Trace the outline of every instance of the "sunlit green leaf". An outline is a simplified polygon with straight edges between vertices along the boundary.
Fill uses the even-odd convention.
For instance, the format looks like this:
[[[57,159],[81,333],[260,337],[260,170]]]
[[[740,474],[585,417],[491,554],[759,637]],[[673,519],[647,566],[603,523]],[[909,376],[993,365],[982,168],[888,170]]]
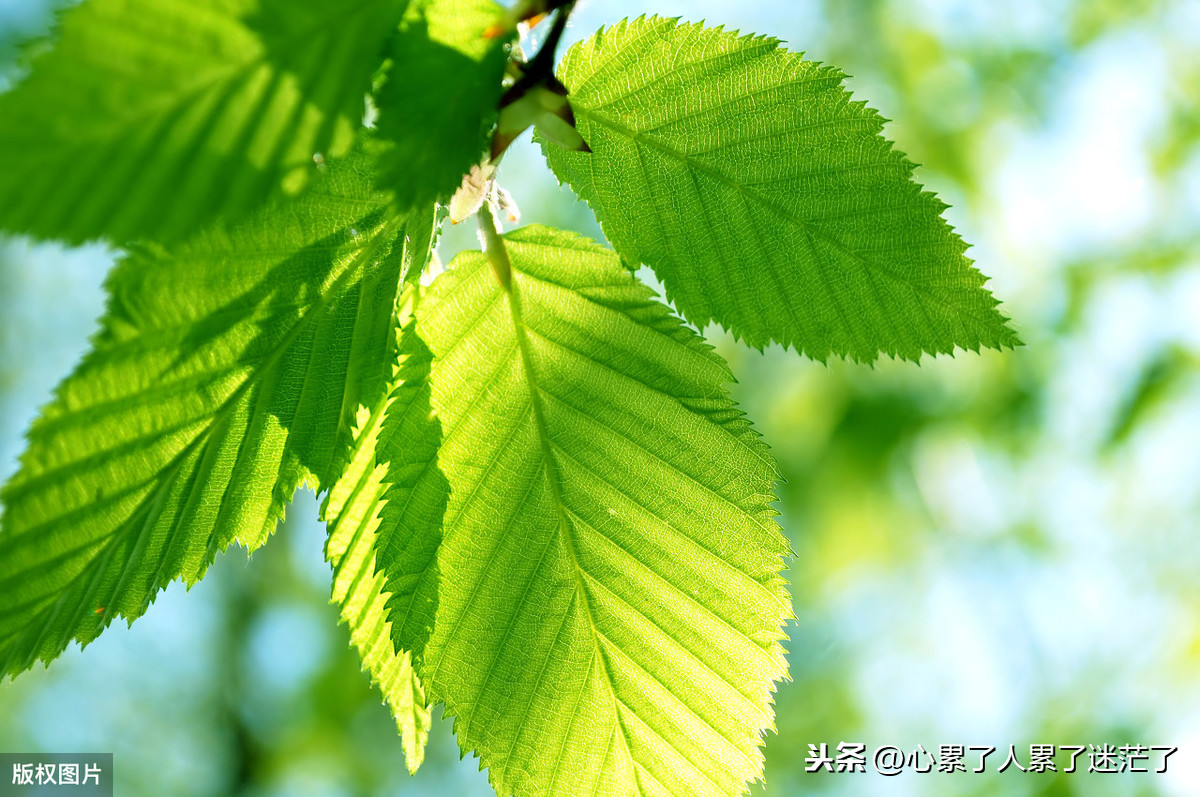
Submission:
[[[881,353],[911,359],[929,353],[1016,345],[1018,341],[964,252],[967,247],[940,216],[945,206],[912,179],[912,165],[881,134],[884,119],[844,90],[842,73],[780,48],[777,41],[658,18],[642,18],[604,30],[568,51],[559,70],[591,155],[543,144],[552,169],[590,203],[611,242],[627,261],[651,266],[663,282],[670,300],[698,327],[716,321],[755,347],[775,341],[821,360],[835,354],[869,362]]]
[[[376,457],[380,428],[394,390],[398,389],[403,374],[398,368],[383,392],[369,391],[376,398],[373,406],[360,408],[354,432],[351,454],[340,478],[329,491],[321,511],[330,531],[325,553],[333,569],[332,600],[339,605],[342,620],[349,626],[352,644],[357,648],[364,667],[380,690],[397,723],[410,773],[415,773],[422,763],[429,732],[430,712],[422,684],[407,651],[396,652],[387,616],[383,574],[376,574],[375,543],[380,511],[384,502],[387,468]],[[422,218],[420,231],[409,225],[415,234],[405,243],[405,272],[414,278],[428,259],[431,226]],[[408,285],[403,303],[409,307],[417,287]],[[389,352],[388,361],[395,358],[394,346]],[[381,375],[392,369],[382,368]]]
[[[406,379],[387,417],[378,456],[389,461],[390,488],[378,535],[378,559],[386,574],[396,646],[417,653],[428,696],[445,703],[463,749],[478,752],[499,794],[736,794],[762,773],[761,734],[772,725],[771,692],[786,671],[780,639],[790,606],[780,571],[787,548],[769,503],[776,472],[771,456],[724,391],[730,376],[724,363],[629,274],[612,252],[570,234],[529,227],[506,236],[512,269],[512,293],[504,291],[481,252],[463,253],[430,288],[401,342],[406,364],[433,360],[428,378]]]
[[[253,208],[282,186],[297,191],[323,161],[348,152],[360,128],[371,77],[382,60],[382,50],[408,0],[357,0],[333,4],[307,0],[225,0],[205,4],[178,0],[90,0],[64,12],[52,47],[32,60],[27,78],[0,99],[0,147],[6,154],[0,174],[0,225],[2,229],[77,242],[103,236],[119,242],[140,238],[168,241],[190,234],[217,215],[234,217]]]

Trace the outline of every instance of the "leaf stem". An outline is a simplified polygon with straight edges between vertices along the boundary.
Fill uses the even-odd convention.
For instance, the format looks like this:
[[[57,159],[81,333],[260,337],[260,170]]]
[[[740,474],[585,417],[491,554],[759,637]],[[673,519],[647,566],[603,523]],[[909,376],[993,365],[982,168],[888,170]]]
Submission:
[[[488,203],[485,199],[478,212],[478,224],[484,238],[485,252],[496,278],[507,293],[512,294],[511,271],[511,263],[497,222]]]
[[[552,28],[542,46],[527,68],[527,73],[538,79],[542,78],[548,75],[552,76],[554,59],[558,46],[565,29],[567,21],[575,6],[575,0],[571,0],[557,9],[556,16]]]
[[[521,75],[502,97],[498,106],[503,108],[519,99],[534,87],[546,83],[556,84],[557,80],[554,76],[554,66],[555,56],[568,19],[574,8],[577,0],[571,0],[558,7],[552,28],[539,50],[529,62],[523,65]]]

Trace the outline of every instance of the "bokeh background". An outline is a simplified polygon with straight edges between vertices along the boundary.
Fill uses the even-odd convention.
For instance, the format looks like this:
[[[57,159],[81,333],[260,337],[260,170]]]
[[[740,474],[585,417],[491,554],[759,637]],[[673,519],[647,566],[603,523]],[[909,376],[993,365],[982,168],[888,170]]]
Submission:
[[[1200,0],[779,0],[775,2],[583,1],[573,20],[571,41],[626,15],[658,12],[777,36],[810,57],[845,68],[850,88],[891,120],[886,133],[921,166],[918,177],[954,206],[947,212],[1028,345],[1019,351],[866,366],[812,363],[778,350],[752,352],[709,330],[739,377],[735,392],[778,455],[787,481],[779,487],[781,519],[797,555],[789,570],[799,620],[789,628],[792,680],[778,693],[778,733],[767,738],[766,792],[775,795],[1200,795],[1200,383]],[[389,714],[368,686],[332,607],[314,496],[300,495],[272,542],[252,559],[231,549],[190,594],[176,583],[132,629],[114,626],[96,643],[0,687],[0,751],[114,751],[119,795],[489,795],[476,759],[460,760],[448,722],[435,723],[426,765],[409,778]],[[0,238],[0,478],[14,471],[24,430],[55,384],[78,360],[102,310],[102,278],[117,252],[98,246],[76,249]],[[806,775],[807,745],[842,741],[935,751],[940,744],[995,745],[987,775]],[[1166,775],[994,774],[1011,744],[1026,758],[1030,743],[1178,745]],[[500,177],[530,220],[601,236],[589,212],[552,178],[527,140],[507,157]],[[11,77],[16,42],[48,30],[50,7],[46,0],[0,0],[0,87]],[[442,239],[443,258],[474,242],[461,227]]]

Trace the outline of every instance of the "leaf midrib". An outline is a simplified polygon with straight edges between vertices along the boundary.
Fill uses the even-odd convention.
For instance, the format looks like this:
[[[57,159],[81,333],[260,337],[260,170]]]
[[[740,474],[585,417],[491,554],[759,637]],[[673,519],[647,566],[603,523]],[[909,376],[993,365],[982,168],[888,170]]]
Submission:
[[[543,469],[558,519],[558,542],[569,559],[576,592],[583,608],[593,644],[593,655],[598,662],[611,698],[614,721],[618,724],[622,741],[630,761],[635,761],[627,734],[620,713],[620,706],[606,653],[600,643],[600,635],[591,604],[592,600],[585,583],[567,509],[561,491],[561,475],[547,427],[542,397],[533,365],[532,349],[522,312],[519,289],[516,278],[518,272],[514,269],[507,288],[509,308],[526,384],[529,390],[533,418],[542,454]],[[639,782],[639,793],[643,793]],[[580,690],[586,689],[586,682]]]
[[[585,581],[589,576],[580,563],[570,515],[561,491],[562,475],[545,418],[544,396],[536,375],[528,327],[524,321],[517,277],[527,276],[514,268],[508,291],[508,302],[526,385],[529,390],[534,426],[542,453],[543,469],[558,518],[558,542],[569,559],[576,592],[580,599],[593,643],[593,655],[598,662],[611,699],[614,721],[631,764],[640,765],[633,753],[622,712],[632,710],[619,698],[603,642],[614,645],[600,630],[592,605],[592,598]],[[677,750],[694,770],[720,791],[720,787],[705,769]],[[723,733],[692,709],[693,715],[723,737]],[[638,794],[645,794],[644,788],[638,778]],[[730,739],[724,738],[734,750],[740,749]],[[675,747],[669,740],[662,738],[671,748]]]

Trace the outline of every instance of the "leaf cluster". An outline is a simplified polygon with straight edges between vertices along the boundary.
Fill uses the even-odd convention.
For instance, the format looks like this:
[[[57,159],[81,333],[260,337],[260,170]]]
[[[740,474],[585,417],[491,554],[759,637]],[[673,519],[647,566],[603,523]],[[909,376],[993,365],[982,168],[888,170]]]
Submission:
[[[0,229],[72,242],[102,237],[125,250],[107,282],[109,303],[90,351],[33,424],[19,471],[0,493],[0,671],[11,676],[94,639],[117,617],[133,622],[172,580],[193,584],[230,543],[261,547],[301,484],[322,493],[333,596],[364,665],[394,713],[411,771],[421,764],[432,704],[444,703],[464,751],[476,751],[500,794],[728,794],[762,776],[761,736],[773,727],[772,690],[787,673],[781,641],[792,609],[781,573],[788,550],[771,505],[778,472],[767,448],[728,396],[729,369],[696,330],[715,322],[757,348],[776,342],[810,357],[897,358],[1018,344],[933,196],[912,180],[913,167],[882,135],[883,119],[845,91],[842,73],[781,48],[778,41],[655,17],[622,22],[573,47],[553,72],[553,48],[573,3],[522,2],[507,11],[488,0],[363,0],[333,5],[306,0],[88,0],[62,13],[52,43],[29,59],[27,75],[0,98],[0,144],[16,156],[0,174]],[[491,180],[503,146],[529,124],[538,127],[549,168],[592,206],[612,247],[533,225],[502,234],[494,216],[505,195]],[[461,183],[458,206],[478,209],[485,249],[461,254],[427,285],[439,219]],[[516,45],[518,22],[548,12],[557,16],[548,49],[526,62]],[[643,263],[656,271],[675,310],[660,301],[629,270]]]

